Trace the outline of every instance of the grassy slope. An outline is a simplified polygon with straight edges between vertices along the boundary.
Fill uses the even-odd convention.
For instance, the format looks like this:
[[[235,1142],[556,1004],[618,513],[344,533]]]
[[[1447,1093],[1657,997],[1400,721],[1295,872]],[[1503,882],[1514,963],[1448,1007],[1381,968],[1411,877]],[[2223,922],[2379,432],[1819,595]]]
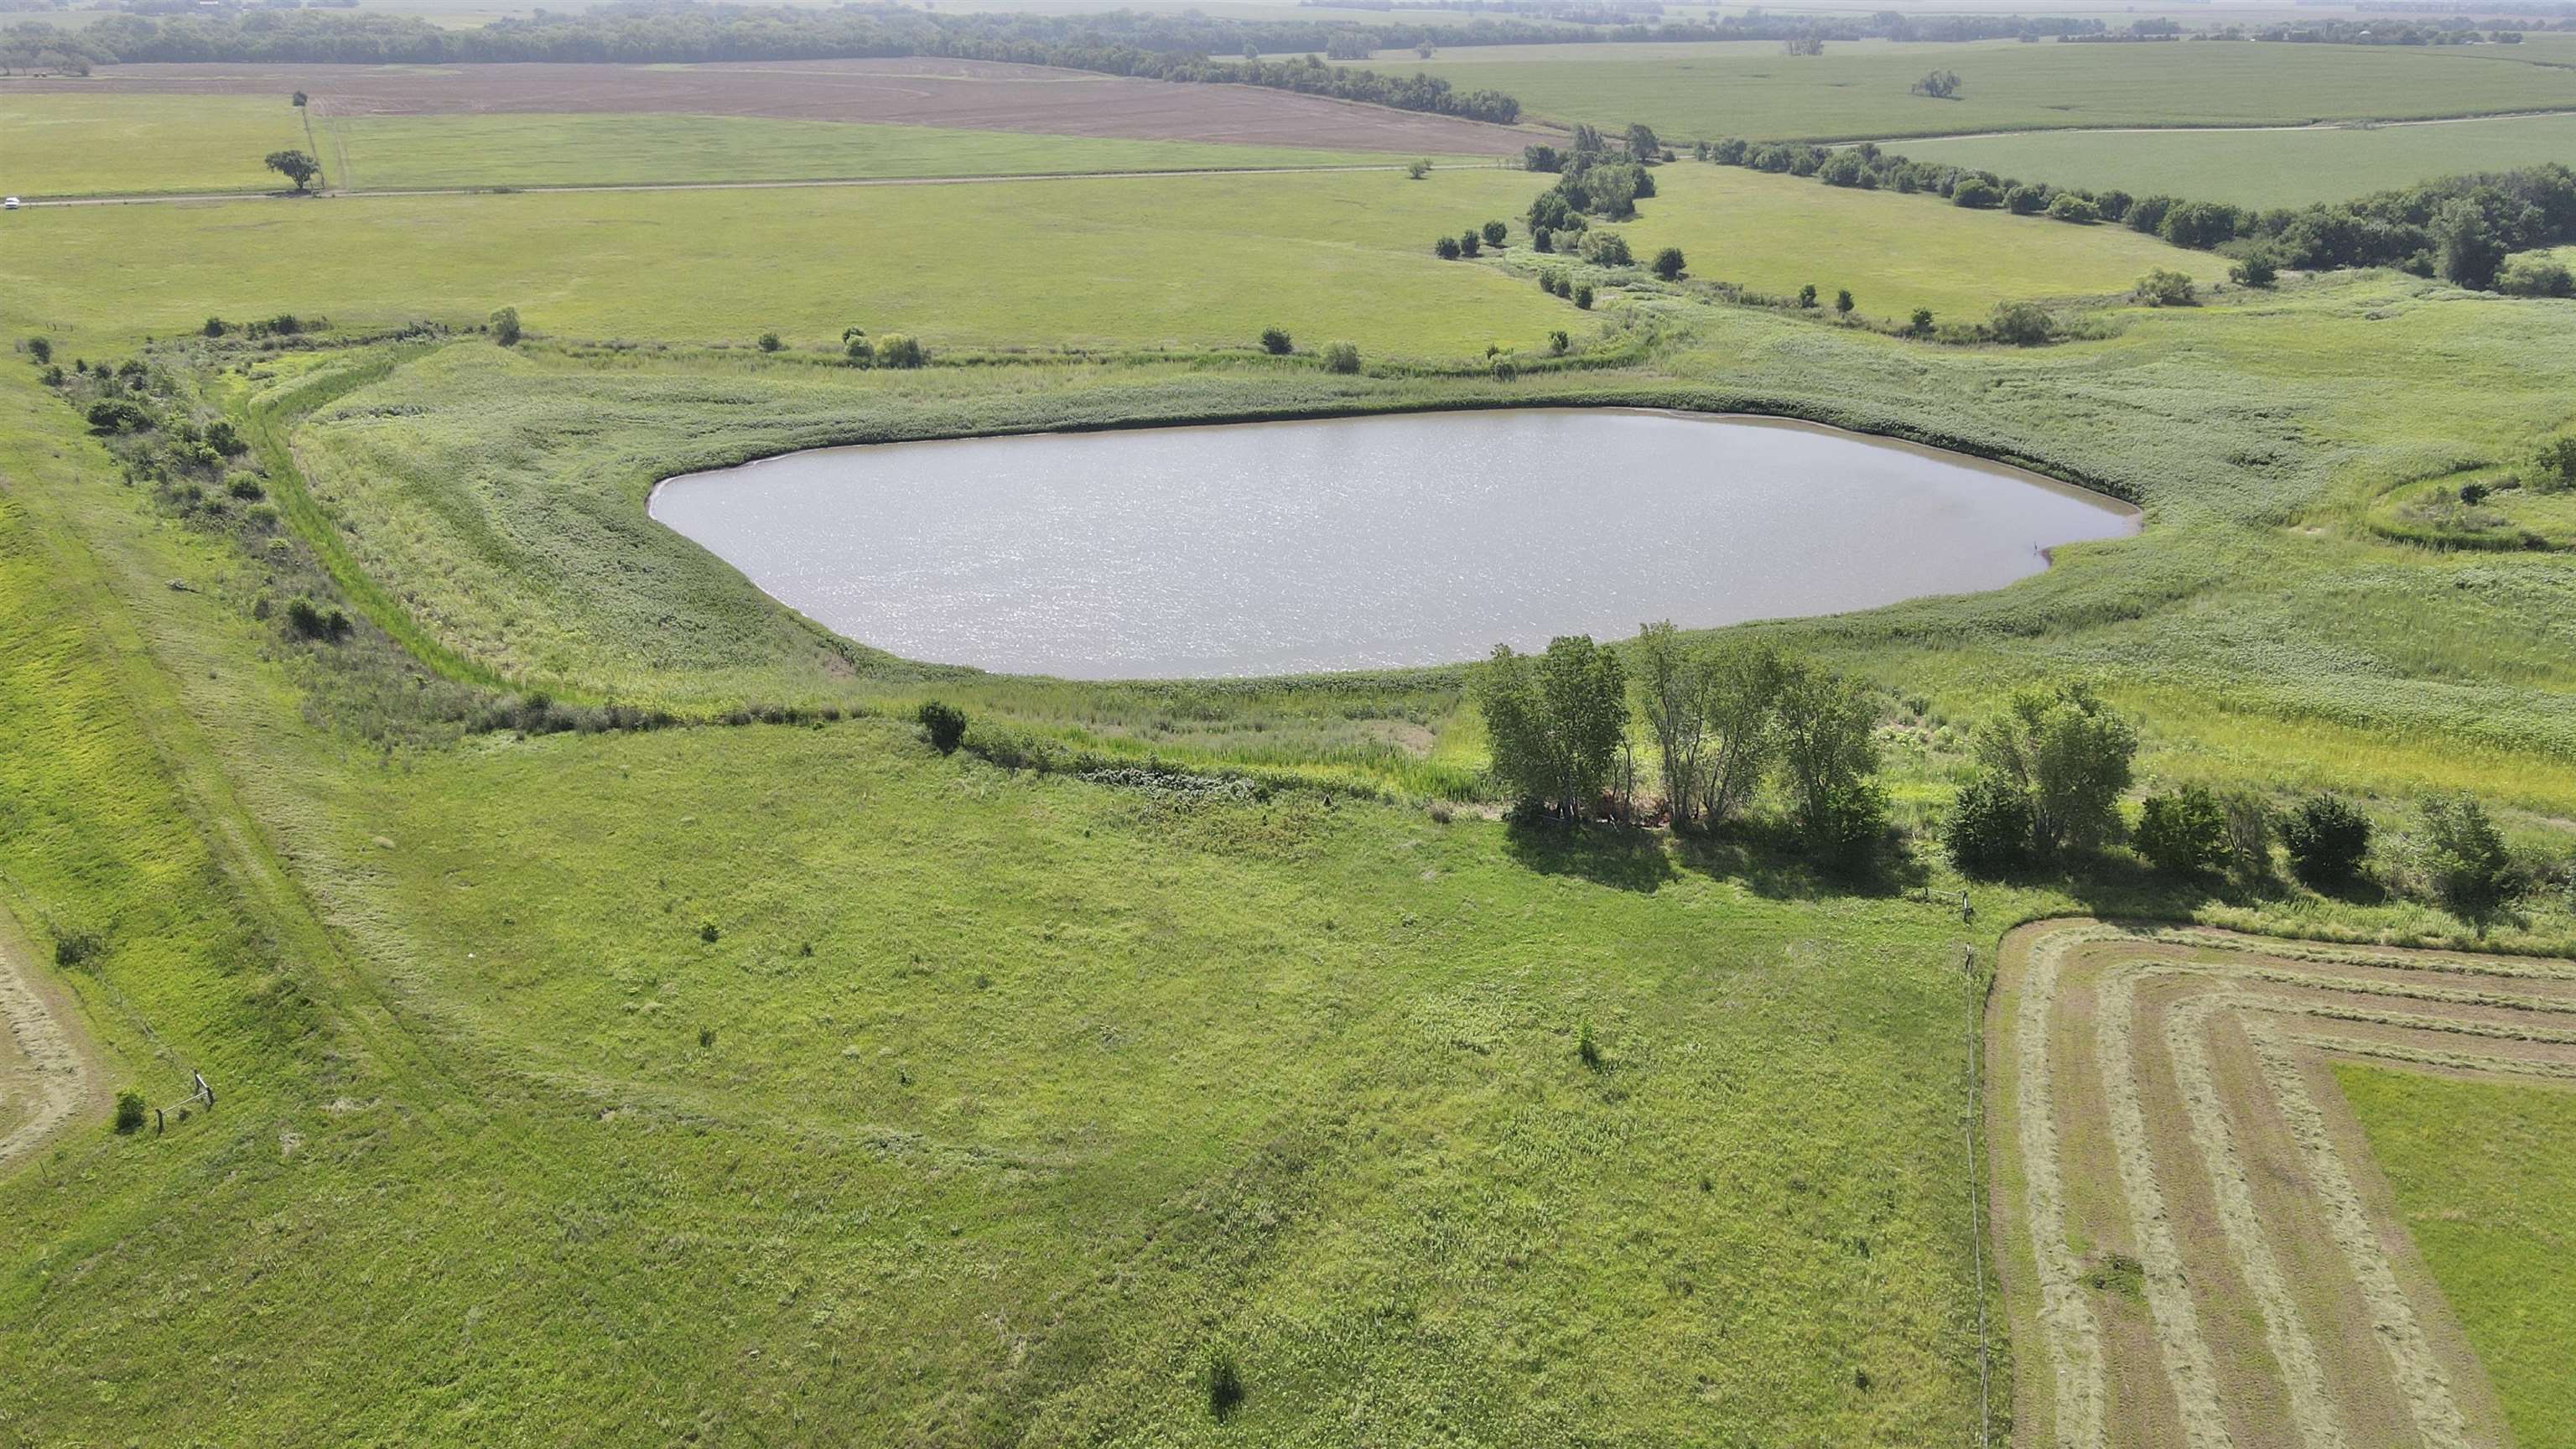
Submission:
[[[1981,168],[2020,178],[2099,189],[2117,187],[2138,196],[2166,193],[2260,208],[2345,199],[2429,178],[2554,161],[2576,163],[2576,114],[2418,125],[2283,132],[2058,133],[1909,141],[1896,148],[1911,158]]]
[[[1821,57],[1791,57],[1776,44],[1747,43],[1460,49],[1418,64],[1409,56],[1369,64],[1404,75],[1421,70],[1462,87],[1503,89],[1541,117],[1616,127],[1643,120],[1672,142],[1731,135],[1759,139],[1843,139],[2109,125],[2298,124],[2321,119],[2419,117],[2576,107],[2576,72],[2545,66],[2511,48],[2440,49],[2260,44],[2025,45],[2014,41],[1916,45],[1874,41],[1831,45]],[[1953,70],[1963,79],[1959,96],[1945,101],[1911,95],[1910,85],[1935,68]]]
[[[876,178],[1351,165],[1391,166],[1403,159],[1383,152],[1345,152],[1274,146],[1048,136],[981,130],[689,115],[515,115],[334,118],[317,127],[335,163],[334,184],[371,189]]]
[[[2525,1446],[2576,1442],[2576,1380],[2567,1373],[2567,1345],[2576,1339],[2576,1286],[2568,1267],[2576,1242],[2576,1092],[2345,1065],[2336,1074],[2361,1121],[2412,1236],[2493,1382],[2515,1436]]]
[[[1818,284],[1824,304],[1831,305],[1837,288],[1850,288],[1862,316],[1901,321],[1922,306],[1949,320],[1981,319],[1999,300],[2125,293],[2140,275],[2159,266],[2194,274],[2204,285],[2225,279],[2224,260],[2116,227],[2079,228],[2046,220],[1963,210],[1930,197],[1837,189],[1806,179],[1729,167],[1676,164],[1656,171],[1658,196],[1639,204],[1640,219],[1624,229],[1641,261],[1668,245],[1682,248],[1697,278],[1735,282],[1774,296],[1794,295],[1802,284]]]
[[[287,97],[36,94],[0,94],[0,191],[27,197],[194,191],[263,191],[283,188],[283,179],[263,167],[262,158],[273,150],[307,148],[305,129]]]
[[[1347,337],[1371,352],[1458,356],[1497,342],[1531,348],[1572,309],[1493,273],[1446,268],[1429,254],[1430,238],[1525,208],[1533,187],[1524,173],[1450,169],[1417,184],[1396,173],[1065,180],[967,186],[235,202],[185,208],[77,208],[19,213],[0,277],[42,322],[114,337],[192,328],[211,312],[239,319],[289,309],[359,326],[425,316],[472,319],[514,303],[532,328],[589,336],[744,342],[773,327],[797,343],[835,345],[844,326],[915,333],[935,346],[1182,342],[1248,345],[1264,326],[1281,322],[1312,343]],[[94,285],[101,248],[124,258],[116,287]]]

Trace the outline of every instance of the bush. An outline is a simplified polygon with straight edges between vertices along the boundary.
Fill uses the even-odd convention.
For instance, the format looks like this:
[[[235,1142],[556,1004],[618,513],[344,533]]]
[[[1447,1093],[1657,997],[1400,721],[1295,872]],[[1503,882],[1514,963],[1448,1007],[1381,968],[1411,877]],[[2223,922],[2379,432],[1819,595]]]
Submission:
[[[2272,873],[2272,849],[2277,829],[2276,814],[2269,801],[2252,791],[2236,790],[2221,796],[2218,801],[2226,817],[2232,865],[2249,879],[2268,880]]]
[[[916,718],[926,732],[930,743],[942,754],[951,754],[959,747],[968,726],[968,717],[962,710],[940,701],[926,701],[919,707]]]
[[[2530,460],[2531,484],[2537,491],[2554,491],[2576,485],[2576,432],[2552,439],[2540,446]]]
[[[1230,1418],[1247,1395],[1237,1360],[1229,1350],[1218,1348],[1208,1352],[1202,1375],[1210,1415],[1221,1422]]]
[[[1963,874],[1984,879],[2004,875],[2030,863],[2035,819],[2027,793],[1995,772],[1982,772],[1957,794],[1942,830],[1943,846],[1951,861]]]
[[[2341,885],[2354,878],[2370,848],[2373,827],[2370,818],[2352,803],[2336,795],[2319,793],[2306,798],[2281,821],[2281,836],[2295,875],[2305,883],[2321,889]]]
[[[226,491],[231,497],[246,501],[257,501],[264,497],[264,490],[260,478],[255,474],[245,471],[232,473],[226,480]]]
[[[2194,785],[2170,794],[2146,798],[2135,840],[2139,854],[2160,871],[2180,877],[2223,870],[2232,855],[2227,816],[2216,797],[2204,787]]]
[[[2049,201],[2045,214],[2051,219],[2074,224],[2092,224],[2101,220],[2099,209],[2092,200],[2070,192],[2060,192]]]
[[[489,322],[491,334],[497,344],[506,347],[515,345],[523,337],[521,321],[514,307],[505,307],[492,312]],[[294,329],[279,329],[289,331]]]
[[[1481,239],[1479,233],[1472,227],[1460,234],[1457,240],[1459,254],[1466,258],[1474,258],[1480,255],[1481,247]]]
[[[1508,233],[1507,224],[1500,220],[1490,220],[1481,227],[1482,239],[1486,245],[1499,249],[1504,246]]]
[[[202,325],[202,335],[209,338],[221,338],[229,329],[229,324],[218,316],[209,316]]]
[[[1541,225],[1532,229],[1531,243],[1534,250],[1543,254],[1553,253],[1553,229]]]
[[[1652,264],[1652,270],[1657,277],[1667,282],[1676,281],[1683,276],[1686,264],[1683,252],[1677,247],[1665,247],[1657,253]]]
[[[2245,258],[2234,263],[2230,269],[2230,280],[2240,285],[2253,288],[2271,288],[2277,280],[2278,268],[2272,261],[2259,255]]]
[[[140,1092],[129,1089],[117,1093],[114,1111],[114,1129],[120,1134],[131,1134],[143,1126],[150,1112]]]
[[[1517,379],[1519,375],[1519,366],[1511,354],[1503,353],[1493,358],[1490,364],[1491,375],[1495,380],[1509,382]]]
[[[783,349],[783,341],[778,333],[772,331],[761,334],[757,340],[757,348],[764,353],[775,353]]]
[[[2045,186],[2020,185],[2010,188],[2005,195],[2005,203],[2008,210],[2016,215],[2035,215],[2044,211],[2050,200],[2051,194]]]
[[[2463,794],[2436,797],[2423,805],[2426,851],[2425,862],[2434,894],[2444,908],[2482,931],[2486,922],[2519,892],[2512,860],[2486,811],[2473,797]]]
[[[1838,315],[1848,317],[1855,308],[1856,303],[1852,293],[1847,289],[1839,289],[1836,295],[1835,309]]]
[[[286,614],[289,630],[295,637],[315,641],[338,639],[350,633],[353,626],[348,616],[338,607],[325,608],[306,597],[299,596],[288,603]]]
[[[2002,192],[1996,187],[1981,178],[1964,178],[1956,184],[1951,194],[1954,205],[1965,208],[1989,209],[2002,201]]]
[[[1441,260],[1457,260],[1463,253],[1458,239],[1444,235],[1435,242],[1433,250],[1435,255]]]
[[[2031,302],[1998,303],[1988,323],[1988,331],[1995,340],[2017,346],[2035,346],[2048,342],[2055,335],[2056,325],[2053,316],[2044,309]]]
[[[54,961],[58,968],[69,969],[78,966],[100,954],[105,948],[104,940],[97,932],[81,929],[63,929],[58,932],[54,944]]]
[[[1587,232],[1581,244],[1581,254],[1587,260],[1604,267],[1634,265],[1634,257],[1626,238],[1615,231]]]
[[[898,369],[912,369],[924,366],[927,360],[926,352],[918,340],[905,334],[889,333],[878,339],[876,345],[876,366]]]
[[[1326,371],[1336,374],[1357,374],[1361,369],[1361,355],[1355,344],[1347,341],[1336,341],[1325,346],[1321,355]]]
[[[1557,329],[1549,333],[1551,355],[1562,356],[1570,351],[1570,336],[1565,330]]]
[[[2565,298],[2576,295],[2576,275],[2565,265],[2545,257],[2526,255],[2511,258],[2503,267],[2496,278],[2495,287],[2498,292],[2520,297]]]
[[[1818,303],[1818,290],[1813,283],[1802,285],[1797,297],[1797,305],[1803,309],[1813,309]]]
[[[1934,332],[1934,314],[1927,308],[1916,308],[1912,314],[1907,329],[1909,334],[1918,337],[1928,337]]]
[[[1261,348],[1270,355],[1288,355],[1292,350],[1292,340],[1290,334],[1282,328],[1272,327],[1266,329],[1261,333],[1259,341]]]
[[[1599,1071],[1603,1064],[1603,1057],[1588,1019],[1579,1024],[1577,1047],[1578,1059],[1588,1068]]]
[[[26,340],[25,347],[36,365],[42,366],[50,363],[52,359],[52,344],[48,338],[41,336],[31,336]]]
[[[2132,299],[2149,306],[2192,306],[2197,304],[2196,287],[2191,277],[2181,272],[2164,268],[2158,268],[2140,277],[2133,288]]]
[[[1572,300],[1578,309],[1589,310],[1594,305],[1595,295],[1594,289],[1588,282],[1574,286]]]

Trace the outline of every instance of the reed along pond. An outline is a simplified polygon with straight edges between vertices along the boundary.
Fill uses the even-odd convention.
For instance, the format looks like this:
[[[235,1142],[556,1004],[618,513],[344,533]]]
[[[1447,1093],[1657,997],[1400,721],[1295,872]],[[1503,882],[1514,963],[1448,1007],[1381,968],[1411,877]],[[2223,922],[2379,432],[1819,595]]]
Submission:
[[[2137,511],[2098,495],[1963,456],[1780,421],[1620,410],[1554,409],[1438,413],[872,445],[810,451],[668,480],[653,493],[651,515],[733,565],[771,595],[844,636],[918,660],[1086,679],[1247,675],[1430,664],[1479,658],[1500,641],[1531,649],[1567,632],[1615,639],[1665,617],[1687,627],[1849,611],[1921,596],[1994,589],[2046,567],[2046,547],[2134,533]]]

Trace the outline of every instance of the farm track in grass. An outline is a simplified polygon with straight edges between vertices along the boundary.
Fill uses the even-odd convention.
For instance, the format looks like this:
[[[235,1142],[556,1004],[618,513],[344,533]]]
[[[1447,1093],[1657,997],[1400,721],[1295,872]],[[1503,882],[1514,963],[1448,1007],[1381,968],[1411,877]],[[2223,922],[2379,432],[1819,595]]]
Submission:
[[[424,67],[336,65],[158,64],[103,67],[90,76],[0,79],[0,96],[58,93],[109,96],[177,94],[205,96],[310,94],[318,118],[601,112],[753,117],[947,127],[1085,137],[1188,141],[1431,154],[1516,154],[1532,135],[1513,128],[1262,88],[1158,81],[1000,62],[915,58],[733,63],[679,66],[529,63]]]
[[[2567,1091],[2576,1088],[2576,967],[2557,961],[2281,941],[2205,929],[2154,929],[2066,919],[2024,927],[2005,938],[1988,1017],[1992,1193],[2019,1373],[2015,1422],[2020,1445],[2481,1446],[2511,1442],[2479,1352],[2412,1244],[2335,1074],[2349,1062]]]
[[[91,1045],[71,1015],[68,994],[53,986],[37,967],[35,949],[4,913],[0,915],[0,1170],[41,1146],[85,1108],[103,1101],[106,1089]]]

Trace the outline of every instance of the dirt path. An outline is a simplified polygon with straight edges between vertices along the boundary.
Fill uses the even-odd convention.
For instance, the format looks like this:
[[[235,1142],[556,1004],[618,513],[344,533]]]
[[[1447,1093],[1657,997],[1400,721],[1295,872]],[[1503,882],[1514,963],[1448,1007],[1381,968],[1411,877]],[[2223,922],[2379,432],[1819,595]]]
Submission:
[[[157,193],[24,200],[24,208],[155,204],[240,200],[287,200],[611,192],[722,191],[842,187],[934,186],[1022,182],[1392,171],[1405,169],[1401,163],[1268,167],[1196,168],[1188,169],[789,180],[612,183],[389,189],[326,190],[299,197],[295,192],[237,192]]]
[[[2553,109],[2487,113],[2401,120],[2352,119],[2290,124],[2187,126],[2047,127],[1912,135],[1826,144],[1841,147],[1870,143],[1891,150],[1912,142],[2071,135],[2175,135],[2389,129],[2550,118],[2576,114],[2576,110]]]
[[[7,1029],[0,1033],[0,1171],[31,1154],[83,1112],[107,1101],[106,1079],[67,992],[42,975],[34,948],[5,914],[0,914],[0,1021]]]

